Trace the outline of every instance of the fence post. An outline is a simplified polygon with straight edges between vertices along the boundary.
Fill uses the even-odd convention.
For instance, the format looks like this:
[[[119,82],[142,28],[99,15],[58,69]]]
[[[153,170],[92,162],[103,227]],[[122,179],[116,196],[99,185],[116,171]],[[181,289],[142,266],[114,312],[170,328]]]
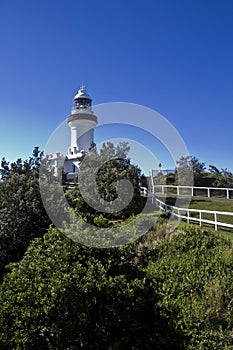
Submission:
[[[181,213],[180,215],[180,209],[178,209],[178,214],[177,212],[178,217],[178,221],[181,221],[181,216],[180,218]]]
[[[190,213],[188,208],[187,211],[187,223],[190,223]]]
[[[179,197],[180,193],[180,189],[178,185],[177,187],[177,194]]]
[[[163,210],[163,206],[161,201],[159,201],[159,208],[162,212]]]
[[[207,195],[209,199],[210,197],[210,188],[207,188]]]
[[[202,213],[200,210],[199,215],[199,222],[201,228],[202,226],[203,212]]]
[[[171,216],[172,219],[174,219],[174,207],[172,207]]]
[[[194,194],[194,187],[191,187],[191,195],[193,198]]]
[[[218,214],[216,211],[214,214],[215,228],[216,232],[218,229]]]
[[[154,204],[154,197],[152,193],[151,199],[151,203]]]
[[[229,189],[226,189],[227,199],[229,199]]]

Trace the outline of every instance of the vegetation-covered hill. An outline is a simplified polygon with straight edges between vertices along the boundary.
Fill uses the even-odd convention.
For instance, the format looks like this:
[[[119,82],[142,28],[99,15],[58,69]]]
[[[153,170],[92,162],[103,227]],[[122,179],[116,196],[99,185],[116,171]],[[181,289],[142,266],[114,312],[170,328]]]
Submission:
[[[0,289],[0,349],[167,349],[232,349],[233,312],[232,308],[233,286],[233,246],[231,242],[208,232],[192,227],[187,227],[184,232],[175,232],[166,236],[165,225],[161,224],[142,241],[127,245],[120,248],[106,249],[85,248],[63,236],[55,229],[51,228],[44,238],[35,239],[30,245],[22,260],[18,263],[8,265],[9,270]]]
[[[39,170],[42,154],[36,147],[32,155],[26,162],[19,159],[10,165],[4,159],[2,163],[0,189],[0,271],[3,281],[0,287],[0,349],[11,350],[31,349],[52,350],[98,349],[102,350],[181,349],[210,349],[229,350],[233,348],[233,242],[214,233],[208,232],[191,225],[168,233],[166,220],[159,219],[153,229],[145,234],[133,232],[137,240],[119,247],[104,249],[87,247],[73,241],[51,226],[40,197],[39,182]],[[119,158],[107,162],[98,174],[98,186],[103,199],[110,202],[117,198],[116,188],[118,180],[126,178],[132,182],[134,191],[131,204],[118,213],[103,213],[90,207],[81,196],[78,186],[73,190],[66,191],[67,199],[77,215],[94,226],[107,228],[128,223],[135,232],[135,227],[131,224],[144,205],[145,199],[139,195],[140,177],[140,170],[131,164],[127,156],[127,144],[122,144],[120,148],[109,145],[101,151]],[[83,232],[81,224],[77,235],[93,234],[91,230]],[[196,180],[201,173],[203,166],[197,169]],[[231,181],[231,175],[227,174],[227,179]],[[184,171],[186,164],[180,165]]]

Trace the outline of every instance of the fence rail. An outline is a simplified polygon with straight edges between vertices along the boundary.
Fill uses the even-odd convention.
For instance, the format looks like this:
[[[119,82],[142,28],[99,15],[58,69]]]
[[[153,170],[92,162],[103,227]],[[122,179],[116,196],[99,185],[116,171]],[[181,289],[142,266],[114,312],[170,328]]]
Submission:
[[[221,221],[219,221],[219,217],[222,216],[228,216],[233,217],[233,213],[231,212],[211,211],[207,210],[203,210],[184,208],[177,207],[169,205],[165,203],[157,198],[153,196],[152,201],[160,210],[165,212],[166,214],[170,214],[172,218],[177,218],[180,222],[180,220],[184,219],[189,223],[192,221],[198,222],[201,227],[205,224],[210,224],[214,225],[215,230],[217,231],[219,227],[233,228],[233,224],[227,223],[225,223]],[[204,214],[210,214],[213,216],[213,220],[208,219],[204,218]],[[199,217],[192,217],[192,212],[193,214],[197,213]]]
[[[186,196],[187,194],[187,189],[189,192],[188,196],[196,197],[199,196],[195,194],[195,190],[205,190],[208,198],[213,197],[213,193],[217,191],[218,192],[220,191],[225,193],[226,197],[226,199],[230,199],[231,196],[230,196],[233,192],[233,188],[227,188],[207,187],[187,186],[163,185],[154,185],[152,182],[152,190],[154,194],[159,192],[159,189],[161,192],[159,193],[165,194],[167,193],[166,189],[168,188],[172,188],[176,189],[176,194],[177,196],[182,195],[182,190],[186,190]]]

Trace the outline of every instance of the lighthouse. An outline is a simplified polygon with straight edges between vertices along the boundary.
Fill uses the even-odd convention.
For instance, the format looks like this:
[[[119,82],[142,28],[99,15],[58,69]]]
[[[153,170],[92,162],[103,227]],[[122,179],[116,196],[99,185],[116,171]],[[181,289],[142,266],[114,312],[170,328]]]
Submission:
[[[87,93],[85,86],[81,86],[74,98],[72,111],[68,118],[68,124],[71,130],[71,144],[68,150],[68,159],[72,159],[77,157],[81,153],[83,154],[88,152],[94,140],[94,129],[97,124],[97,118],[94,114],[92,107],[92,99]]]
[[[88,94],[85,86],[81,86],[77,93],[74,97],[73,102],[73,106],[71,110],[71,113],[68,117],[67,123],[70,128],[70,145],[68,149],[67,155],[63,155],[62,153],[58,152],[50,154],[46,156],[52,168],[53,168],[55,177],[58,177],[61,172],[61,168],[65,172],[68,180],[74,178],[77,174],[79,170],[79,166],[84,156],[88,153],[94,142],[94,130],[98,122],[97,118],[92,109],[92,99]]]
[[[71,132],[71,139],[70,144],[67,155],[64,161],[64,172],[67,173],[67,177],[70,178],[74,177],[77,172],[78,172],[80,163],[84,155],[88,153],[90,149],[94,142],[94,130],[98,122],[97,117],[94,113],[92,109],[92,99],[88,94],[85,86],[81,86],[77,93],[74,97],[73,102],[73,106],[70,114],[68,118],[68,124],[70,128]]]

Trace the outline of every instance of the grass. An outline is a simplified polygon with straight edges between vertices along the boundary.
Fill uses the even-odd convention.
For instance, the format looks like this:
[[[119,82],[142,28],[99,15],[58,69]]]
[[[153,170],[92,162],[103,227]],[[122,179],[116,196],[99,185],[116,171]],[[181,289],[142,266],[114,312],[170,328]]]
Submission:
[[[194,200],[193,198],[190,204],[190,208],[197,209],[201,209],[214,211],[233,212],[233,201],[231,200],[218,200],[202,199],[204,198],[200,199],[195,198]]]
[[[227,227],[224,231],[223,229],[216,231],[215,231],[213,227],[214,226],[210,227],[205,226],[201,228],[204,229],[208,229],[208,232],[210,232],[214,233],[217,237],[221,237],[227,239],[228,239],[233,242],[233,230],[227,229]],[[181,230],[185,230],[187,227],[187,225],[192,226],[197,226],[197,224],[188,224],[184,221],[181,222],[180,221],[177,227],[178,228]]]
[[[231,200],[220,199],[198,198],[193,197],[188,207],[191,209],[203,210],[216,211],[228,212],[233,213],[233,201]],[[178,203],[176,203],[177,197],[166,197],[166,203],[170,205],[181,207],[187,206],[187,200],[183,197],[179,197]],[[233,225],[233,216],[219,215],[217,220],[220,222],[231,224]],[[214,214],[208,213],[203,213],[203,219],[210,220],[214,221]],[[229,228],[220,227],[222,231],[229,232],[233,233],[233,229]],[[191,213],[191,217],[198,218],[200,213]],[[213,228],[213,225],[209,224],[204,224],[204,226],[209,228]],[[160,198],[163,202],[165,200],[165,196],[160,196],[159,200]]]
[[[226,190],[221,190],[217,188],[211,188],[210,186],[210,192],[211,198],[213,198],[218,199],[216,198],[222,199],[226,198]],[[207,198],[208,200],[207,191],[206,189],[201,189],[195,188],[194,191],[194,195],[197,196],[205,198]],[[168,187],[165,190],[165,194],[166,192],[167,196],[172,195],[172,196],[177,194],[177,190],[176,188]],[[180,195],[191,195],[191,189],[181,188],[180,189]],[[233,191],[232,189],[229,193],[230,200],[231,199],[233,199]],[[160,191],[159,189],[158,196],[160,196],[161,192],[160,194],[161,189]]]
[[[212,211],[233,212],[233,201],[229,200],[210,200],[196,199],[196,198],[191,201],[190,206],[191,209],[208,210]],[[230,224],[233,224],[233,216],[219,215],[218,217],[218,221]],[[209,213],[204,213],[202,218],[209,220],[214,220],[214,215]],[[194,213],[193,215],[194,217],[198,217],[198,213]],[[229,231],[233,232],[233,229],[227,228]],[[222,227],[222,230],[225,230],[226,228]]]

